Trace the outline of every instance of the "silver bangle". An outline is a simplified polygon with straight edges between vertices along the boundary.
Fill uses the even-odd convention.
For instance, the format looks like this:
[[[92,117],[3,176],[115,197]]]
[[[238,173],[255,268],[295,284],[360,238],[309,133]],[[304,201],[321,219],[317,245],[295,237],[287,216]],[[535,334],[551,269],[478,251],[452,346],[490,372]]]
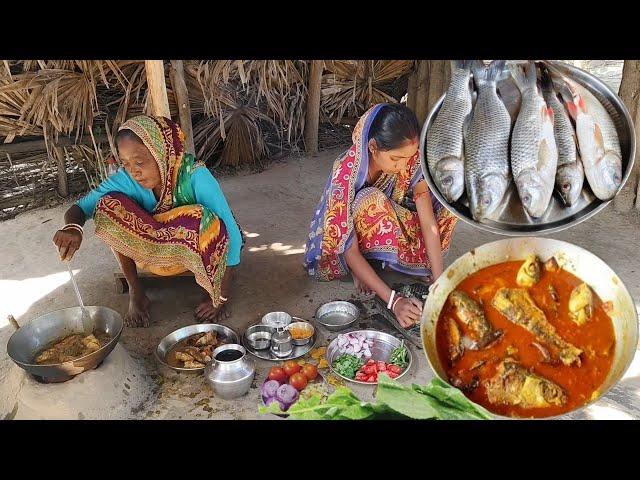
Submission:
[[[396,296],[396,291],[392,289],[389,300],[387,304],[387,308],[391,310],[394,299]]]

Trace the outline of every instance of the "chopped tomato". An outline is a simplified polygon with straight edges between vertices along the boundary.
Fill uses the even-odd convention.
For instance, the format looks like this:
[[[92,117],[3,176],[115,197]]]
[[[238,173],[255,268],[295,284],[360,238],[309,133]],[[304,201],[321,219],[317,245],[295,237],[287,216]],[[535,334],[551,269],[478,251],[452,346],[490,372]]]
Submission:
[[[385,363],[381,361],[378,361],[376,367],[377,365],[377,370],[378,372],[382,371],[386,371],[387,369],[387,367]]]
[[[375,360],[374,360],[370,358],[366,363],[366,365],[373,365],[375,364]]]
[[[392,364],[388,364],[387,366],[387,370],[396,374],[397,375],[399,375],[402,371],[402,370],[399,366]]]
[[[378,380],[375,379],[377,378],[372,375],[368,377],[366,381],[368,383],[374,383]]]
[[[388,371],[386,372],[389,377],[392,378],[392,379],[397,377],[398,375],[398,374],[391,371]]]

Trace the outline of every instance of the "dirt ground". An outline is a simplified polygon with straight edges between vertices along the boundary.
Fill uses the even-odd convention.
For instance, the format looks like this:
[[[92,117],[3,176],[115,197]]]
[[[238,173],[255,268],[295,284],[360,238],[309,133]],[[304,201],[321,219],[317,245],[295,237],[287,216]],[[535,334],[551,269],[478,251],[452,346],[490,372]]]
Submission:
[[[49,385],[39,384],[15,365],[7,356],[6,343],[13,330],[4,318],[11,312],[22,325],[49,311],[76,305],[76,299],[65,268],[59,261],[50,239],[61,223],[67,204],[56,208],[31,211],[0,224],[0,418],[25,418],[204,419],[278,419],[273,416],[258,415],[259,387],[271,363],[257,360],[254,387],[240,400],[228,401],[215,398],[202,376],[161,371],[152,353],[160,339],[177,328],[194,323],[192,311],[200,293],[191,278],[146,280],[153,303],[151,327],[146,329],[126,329],[117,348],[98,369],[85,373],[66,383]],[[303,318],[311,318],[319,304],[336,299],[358,300],[352,282],[316,283],[301,267],[304,244],[311,215],[338,150],[330,150],[313,157],[293,157],[273,165],[262,173],[221,179],[221,185],[242,227],[249,234],[241,265],[237,270],[234,295],[230,301],[232,315],[227,324],[239,334],[269,311],[282,310]],[[594,218],[572,229],[552,236],[586,248],[603,259],[616,271],[638,303],[640,296],[640,264],[637,259],[638,215],[620,216],[609,207]],[[85,304],[106,306],[125,314],[128,296],[116,292],[114,279],[117,263],[107,247],[93,236],[93,223],[88,221],[83,245],[72,262]],[[594,405],[576,414],[571,418],[640,418],[640,356],[636,355],[634,362],[622,381]],[[446,265],[472,248],[501,237],[477,231],[460,222],[456,230]],[[414,364],[405,382],[427,383],[433,375],[421,350],[412,347]],[[355,387],[354,391],[365,400],[371,400],[372,389]],[[337,334],[321,331],[317,345],[325,344]],[[373,324],[366,313],[360,325],[386,329],[385,325]],[[373,302],[365,300],[361,304],[366,312],[372,313]]]

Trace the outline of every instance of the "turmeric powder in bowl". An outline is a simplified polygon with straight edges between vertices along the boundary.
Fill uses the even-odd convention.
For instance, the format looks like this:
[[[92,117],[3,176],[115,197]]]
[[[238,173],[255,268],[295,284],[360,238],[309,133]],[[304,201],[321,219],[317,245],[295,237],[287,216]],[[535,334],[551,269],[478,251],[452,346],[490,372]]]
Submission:
[[[294,340],[302,340],[310,338],[314,334],[314,329],[312,325],[308,323],[302,322],[295,322],[290,324],[288,328],[291,335]]]

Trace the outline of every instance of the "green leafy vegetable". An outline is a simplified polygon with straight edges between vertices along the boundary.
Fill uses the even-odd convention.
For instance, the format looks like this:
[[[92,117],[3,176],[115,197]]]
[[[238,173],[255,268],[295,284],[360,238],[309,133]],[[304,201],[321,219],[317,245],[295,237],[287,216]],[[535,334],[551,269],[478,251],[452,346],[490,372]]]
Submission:
[[[332,367],[338,373],[343,376],[351,379],[355,377],[356,373],[361,366],[364,365],[364,361],[358,358],[354,355],[348,354],[343,354],[336,359]]]
[[[318,394],[306,399],[299,399],[287,412],[292,419],[311,420],[319,420],[408,419],[492,419],[491,413],[467,399],[462,392],[436,378],[425,386],[412,385],[405,386],[381,373],[378,378],[378,384],[375,403],[371,403],[360,401],[351,390],[345,387],[339,387],[323,402]],[[268,407],[260,407],[260,413],[274,413],[281,414],[278,404],[274,402]]]
[[[393,350],[391,354],[387,363],[390,363],[398,366],[404,369],[408,365],[409,361],[408,356],[408,352],[404,344],[399,347]]]

